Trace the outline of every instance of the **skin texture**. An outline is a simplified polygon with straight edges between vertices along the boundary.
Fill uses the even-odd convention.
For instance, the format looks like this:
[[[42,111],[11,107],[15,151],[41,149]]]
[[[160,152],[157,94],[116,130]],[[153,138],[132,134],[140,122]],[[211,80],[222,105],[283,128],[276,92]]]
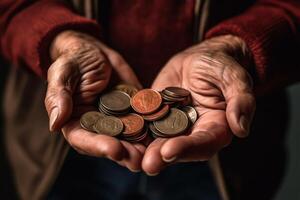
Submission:
[[[72,31],[65,31],[57,36],[51,46],[50,53],[54,62],[48,70],[48,88],[45,103],[50,119],[50,131],[62,130],[64,136],[71,146],[80,153],[92,156],[108,158],[135,172],[142,169],[149,175],[156,175],[167,165],[177,162],[204,161],[209,159],[222,148],[230,143],[233,134],[239,137],[247,136],[252,118],[255,110],[255,100],[252,90],[252,81],[245,68],[251,61],[247,48],[244,42],[237,37],[229,35],[213,38],[190,48],[174,56],[159,73],[152,87],[157,90],[161,90],[169,86],[179,86],[191,91],[192,101],[200,117],[193,127],[189,135],[168,139],[158,138],[151,142],[147,148],[142,144],[131,144],[108,136],[91,133],[81,128],[79,122],[80,115],[89,110],[94,110],[93,104],[98,96],[106,87],[109,81],[112,69],[117,73],[122,81],[141,88],[139,81],[132,70],[120,55],[97,40],[85,34]]]
[[[165,166],[177,162],[205,161],[209,159],[222,148],[230,143],[233,134],[239,137],[244,137],[248,135],[249,127],[255,111],[255,99],[252,90],[252,82],[251,78],[245,69],[251,61],[246,45],[242,40],[234,36],[227,35],[207,40],[176,55],[172,58],[161,71],[154,82],[152,87],[157,90],[161,90],[169,86],[176,86],[184,88],[190,91],[193,103],[199,115],[199,118],[194,125],[189,135],[169,139],[161,138],[155,139],[147,148],[142,163],[142,167],[145,172],[150,175],[157,175]]]
[[[54,62],[50,67],[48,71],[48,86],[45,101],[45,105],[50,118],[49,127],[51,131],[61,130],[65,138],[72,147],[80,153],[92,156],[101,157],[105,157],[115,161],[121,165],[126,167],[132,171],[139,171],[141,167],[141,162],[145,149],[144,145],[138,144],[134,145],[124,141],[120,141],[114,138],[108,136],[95,134],[82,129],[79,122],[79,117],[87,111],[96,109],[93,105],[98,95],[107,87],[113,69],[121,80],[140,88],[142,87],[134,73],[128,65],[120,55],[94,38],[85,34],[72,31],[66,31],[59,34],[52,43],[50,50],[50,54]]]

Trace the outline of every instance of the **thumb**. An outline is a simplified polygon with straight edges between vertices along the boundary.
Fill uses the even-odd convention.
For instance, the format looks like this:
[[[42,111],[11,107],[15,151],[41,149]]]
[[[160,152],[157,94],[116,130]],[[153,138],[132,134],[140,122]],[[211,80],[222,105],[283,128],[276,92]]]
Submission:
[[[245,69],[240,66],[235,66],[233,70],[229,70],[224,72],[224,79],[226,79],[222,90],[227,104],[226,111],[226,116],[230,127],[232,131],[236,136],[241,137],[246,137],[249,133],[250,126],[255,112],[256,104],[254,95],[252,89],[252,80],[250,76]]]
[[[48,82],[47,91],[45,101],[45,106],[48,113],[49,119],[49,127],[50,131],[54,131],[60,129],[64,123],[68,120],[72,112],[73,106],[72,96],[80,76],[79,77],[79,72],[76,67],[74,63],[68,62],[68,60],[63,57],[60,57],[52,64],[48,70],[47,78]]]
[[[151,88],[157,90],[157,91],[161,91],[167,87],[171,86],[180,87],[180,82],[181,78],[180,76],[171,64],[168,63],[159,73],[153,82]]]
[[[134,86],[139,89],[142,89],[143,87],[132,68],[129,65],[121,55],[115,51],[107,47],[102,47],[103,51],[105,52],[108,59],[112,67],[118,76],[122,81],[126,83]]]

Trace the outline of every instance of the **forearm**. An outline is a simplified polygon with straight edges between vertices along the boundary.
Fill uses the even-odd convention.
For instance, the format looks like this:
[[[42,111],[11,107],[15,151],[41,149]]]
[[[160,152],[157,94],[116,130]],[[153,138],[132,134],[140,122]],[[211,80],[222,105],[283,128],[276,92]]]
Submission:
[[[24,65],[24,64],[37,74],[40,75],[45,75],[50,64],[51,60],[49,54],[49,47],[51,42],[56,35],[61,32],[68,29],[79,30],[82,32],[86,32],[96,37],[100,38],[100,30],[99,26],[95,21],[84,18],[72,12],[72,10],[64,4],[57,0],[46,0],[36,1],[29,3],[25,0],[7,0],[0,3],[0,31],[1,52],[6,59],[7,59],[15,65]]]

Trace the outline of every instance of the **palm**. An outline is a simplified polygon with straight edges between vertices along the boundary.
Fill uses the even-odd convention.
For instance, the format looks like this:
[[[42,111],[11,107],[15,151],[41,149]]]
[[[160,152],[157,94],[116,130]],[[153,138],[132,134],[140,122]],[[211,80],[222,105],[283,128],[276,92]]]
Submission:
[[[231,136],[226,119],[225,108],[225,101],[220,90],[214,86],[211,82],[207,80],[207,75],[198,72],[202,66],[201,61],[197,62],[197,66],[184,66],[184,64],[178,60],[169,62],[165,68],[161,72],[153,84],[154,89],[161,90],[169,86],[176,86],[184,88],[190,91],[192,99],[193,105],[198,112],[199,118],[194,125],[189,135],[170,139],[160,138],[154,140],[147,149],[143,165],[146,166],[146,171],[155,171],[156,166],[160,166],[165,165],[160,155],[164,153],[166,154],[166,159],[172,158],[177,152],[181,152],[180,161],[206,160],[231,140]],[[192,141],[193,140],[200,151],[198,154],[193,153],[186,149],[182,150],[180,143]],[[155,163],[151,166],[146,163]],[[208,134],[211,138],[206,138]],[[222,146],[218,145],[223,142]]]
[[[247,72],[230,56],[219,48],[208,47],[200,44],[181,53],[172,58],[161,71],[153,83],[152,87],[157,90],[162,90],[169,86],[176,86],[184,88],[191,92],[192,102],[198,113],[199,117],[189,133],[190,134],[168,139],[160,138],[154,140],[147,148],[142,164],[144,170],[150,174],[157,173],[169,163],[177,162],[198,161],[207,160],[210,158],[222,148],[230,143],[233,131],[237,135],[245,135],[245,130],[240,127],[240,114],[244,113],[250,116],[254,113],[255,103],[251,91],[251,84],[249,84]]]
[[[139,170],[142,156],[146,147],[137,144],[133,145],[127,142],[103,135],[99,135],[85,130],[81,128],[79,120],[80,116],[84,113],[91,110],[96,110],[95,103],[99,94],[107,87],[110,77],[112,68],[119,77],[121,81],[140,87],[139,82],[134,73],[120,55],[97,40],[87,35],[75,32],[67,32],[57,39],[54,43],[55,48],[51,51],[55,61],[48,70],[48,88],[45,103],[47,109],[50,114],[50,129],[58,131],[61,127],[65,138],[71,146],[79,152],[87,155],[101,157],[106,157],[115,161],[133,171]]]

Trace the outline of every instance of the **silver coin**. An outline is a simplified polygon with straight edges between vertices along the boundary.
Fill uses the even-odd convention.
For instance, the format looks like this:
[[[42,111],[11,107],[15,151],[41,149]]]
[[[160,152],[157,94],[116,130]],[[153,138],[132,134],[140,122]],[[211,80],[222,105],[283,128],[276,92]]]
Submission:
[[[189,120],[186,113],[176,108],[171,108],[170,111],[169,115],[168,115],[164,118],[153,123],[156,129],[164,135],[173,136],[183,133],[188,128],[189,124]]]
[[[130,104],[130,96],[126,93],[121,91],[115,90],[108,93],[104,94],[100,97],[100,104],[106,109],[113,112],[121,112],[129,109],[131,105]]]
[[[94,129],[95,129],[97,133],[112,136],[117,136],[122,133],[124,126],[122,122],[119,118],[111,116],[106,116],[98,120],[96,124],[94,125]]]
[[[81,127],[89,131],[94,131],[93,127],[96,122],[101,118],[105,117],[106,116],[102,113],[94,111],[90,111],[85,113],[81,116],[80,121],[80,123]]]
[[[185,113],[186,113],[190,121],[194,124],[198,118],[198,116],[197,112],[194,107],[190,106],[185,106],[179,109],[183,110]]]

